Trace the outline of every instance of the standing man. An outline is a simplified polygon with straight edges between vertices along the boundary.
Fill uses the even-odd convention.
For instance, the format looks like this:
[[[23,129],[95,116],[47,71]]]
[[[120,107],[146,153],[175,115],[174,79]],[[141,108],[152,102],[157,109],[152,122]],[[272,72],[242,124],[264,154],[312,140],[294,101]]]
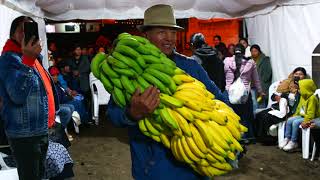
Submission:
[[[53,126],[55,119],[55,112],[59,110],[59,105],[53,83],[50,77],[41,64],[40,58],[41,47],[39,41],[34,42],[34,37],[28,42],[24,43],[24,22],[35,22],[29,17],[21,16],[13,20],[10,31],[10,38],[6,43],[0,57],[0,96],[3,100],[3,106],[1,112],[1,116],[4,123],[5,130],[11,149],[16,161],[20,180],[40,180],[44,172],[44,163],[48,146],[48,127]]]
[[[160,92],[157,88],[150,86],[142,94],[138,88],[134,94],[133,94],[130,105],[124,108],[117,106],[111,98],[111,100],[108,106],[108,119],[111,120],[114,125],[121,127],[128,127],[129,132],[132,166],[132,174],[134,179],[139,180],[161,180],[168,179],[166,180],[177,179],[192,180],[207,179],[206,177],[202,177],[194,171],[186,164],[176,161],[170,150],[166,148],[161,144],[143,135],[139,130],[137,125],[137,121],[151,114],[156,109],[160,102],[159,96]],[[174,17],[172,6],[160,4],[150,7],[145,11],[144,18],[144,24],[138,27],[140,31],[144,33],[145,37],[158,47],[160,50],[176,63],[176,65],[195,78],[201,81],[206,85],[207,89],[213,93],[219,99],[228,102],[228,98],[222,94],[219,89],[209,78],[207,74],[201,66],[196,61],[179,54],[174,51],[175,47],[177,31],[184,29],[181,27],[176,25],[176,21]]]
[[[222,42],[222,39],[220,35],[215,35],[214,38],[214,44],[216,49],[220,52],[221,52],[221,53],[223,57],[221,58],[222,60],[223,61],[226,56],[227,58],[228,52],[228,50],[225,44],[225,43]]]
[[[222,92],[225,90],[226,80],[225,82],[224,63],[218,57],[217,50],[206,43],[204,35],[201,33],[196,33],[194,34],[193,34],[190,40],[191,48],[193,53],[194,54],[190,57],[194,59],[200,64],[201,64],[208,74],[210,78],[219,88]]]

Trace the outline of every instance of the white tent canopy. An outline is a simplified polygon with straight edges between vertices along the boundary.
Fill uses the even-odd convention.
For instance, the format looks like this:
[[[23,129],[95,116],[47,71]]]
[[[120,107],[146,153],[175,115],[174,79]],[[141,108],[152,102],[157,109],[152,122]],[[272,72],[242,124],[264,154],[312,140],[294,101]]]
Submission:
[[[320,22],[317,17],[320,17],[320,0],[151,0],[147,1],[143,0],[95,0],[91,1],[87,0],[0,0],[0,51],[8,36],[9,28],[13,18],[20,14],[33,15],[38,22],[40,22],[41,37],[45,40],[44,23],[43,18],[48,18],[53,20],[90,19],[128,19],[143,18],[143,13],[145,9],[155,4],[169,4],[173,6],[175,10],[175,14],[177,18],[184,18],[195,17],[203,19],[216,18],[221,18],[244,17],[247,25],[248,33],[248,37],[251,44],[259,44],[266,55],[270,56],[273,69],[274,80],[278,80],[284,78],[292,71],[294,67],[301,66],[306,68],[309,74],[311,74],[311,59],[313,50],[320,43]]]

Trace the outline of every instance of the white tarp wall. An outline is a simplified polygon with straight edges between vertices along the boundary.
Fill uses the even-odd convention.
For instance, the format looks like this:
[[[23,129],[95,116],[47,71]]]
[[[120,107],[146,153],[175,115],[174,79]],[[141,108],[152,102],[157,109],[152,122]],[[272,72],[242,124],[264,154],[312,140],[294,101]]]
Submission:
[[[28,16],[31,14],[27,13],[21,13],[21,11],[14,10],[0,3],[0,20],[1,24],[0,29],[0,54],[1,54],[3,47],[5,43],[9,37],[9,35],[11,23],[15,18],[22,15],[26,15]],[[43,19],[44,18],[34,17],[30,16],[38,23],[39,33],[39,35],[41,40],[42,46],[42,50],[41,54],[42,54],[44,58],[43,60],[43,64],[45,68],[48,68],[48,63],[47,44],[47,40],[45,28],[45,23]]]
[[[249,36],[249,40],[251,44],[259,44],[264,52],[271,57],[271,61],[273,70],[273,80],[278,80],[286,78],[290,72],[292,72],[295,67],[301,66],[306,68],[308,74],[312,74],[311,60],[313,51],[320,42],[320,23],[319,19],[320,15],[320,3],[314,1],[312,2],[307,0],[303,1],[293,1],[277,8],[272,12],[262,15],[258,15],[250,18],[246,18],[246,22]]]

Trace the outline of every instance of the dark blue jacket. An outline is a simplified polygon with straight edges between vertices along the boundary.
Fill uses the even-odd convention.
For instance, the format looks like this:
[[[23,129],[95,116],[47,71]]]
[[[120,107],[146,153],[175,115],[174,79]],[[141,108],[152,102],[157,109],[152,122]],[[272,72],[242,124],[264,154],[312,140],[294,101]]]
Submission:
[[[48,134],[48,104],[46,91],[40,75],[34,68],[22,64],[21,54],[12,52],[4,52],[0,58],[0,95],[3,99],[3,107],[1,111],[1,116],[4,121],[6,134],[7,134],[8,138],[18,138],[44,135]],[[59,103],[54,84],[51,78],[51,84],[53,89],[56,113],[59,109]]]
[[[108,111],[107,115],[109,120],[111,120],[114,125],[118,127],[128,127],[130,142],[132,165],[132,175],[137,180],[194,180],[209,179],[206,177],[201,177],[187,165],[175,160],[171,152],[161,144],[156,142],[148,137],[144,136],[139,130],[135,122],[131,121],[127,116],[125,110],[117,106],[112,99],[111,100],[108,106]],[[190,75],[204,83],[209,91],[210,91],[219,99],[228,102],[227,96],[222,94],[215,84],[210,80],[207,74],[201,66],[194,60],[178,54],[174,54],[174,59],[177,66],[186,71]]]

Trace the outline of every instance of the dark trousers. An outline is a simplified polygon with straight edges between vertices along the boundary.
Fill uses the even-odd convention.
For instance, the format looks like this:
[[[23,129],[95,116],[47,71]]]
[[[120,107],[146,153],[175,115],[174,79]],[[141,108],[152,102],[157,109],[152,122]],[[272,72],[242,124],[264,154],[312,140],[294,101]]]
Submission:
[[[45,163],[46,155],[48,147],[48,135],[42,135],[44,136],[39,136],[23,138],[15,138],[9,139],[9,143],[13,154],[15,158],[17,165],[18,172],[19,176],[19,180],[40,180],[43,176],[45,169]]]
[[[250,138],[254,138],[253,125],[252,125],[254,117],[253,116],[253,104],[251,94],[250,94],[246,103],[244,104],[231,104],[232,109],[234,110],[236,114],[240,116],[241,120],[240,123],[246,127],[248,128],[248,132],[244,133],[242,138],[245,139]]]

